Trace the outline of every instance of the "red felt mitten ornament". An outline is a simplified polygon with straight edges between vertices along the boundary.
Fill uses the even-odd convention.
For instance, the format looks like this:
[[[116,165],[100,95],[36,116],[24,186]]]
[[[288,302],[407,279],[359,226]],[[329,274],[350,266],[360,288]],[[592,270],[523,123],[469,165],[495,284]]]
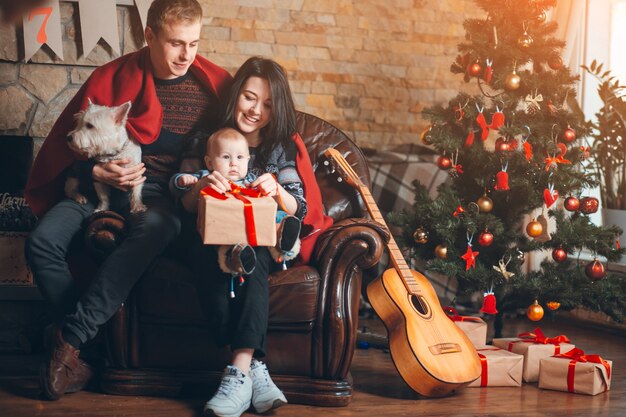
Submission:
[[[472,146],[474,142],[475,137],[475,133],[473,129],[471,130],[470,130],[466,138],[464,145],[464,147],[468,148]]]
[[[489,291],[485,293],[484,292],[484,297],[483,304],[480,310],[482,313],[494,315],[498,313],[498,311],[496,307],[496,299],[495,295],[493,291]]]
[[[503,112],[497,107],[496,108],[496,112],[493,114],[491,123],[489,126],[490,130],[491,129],[497,130],[505,124],[505,116]]]
[[[493,71],[492,67],[493,61],[492,59],[486,59],[485,64],[486,62],[486,67],[483,76],[484,81],[488,84],[490,84],[492,79]]]
[[[481,129],[481,138],[484,142],[486,140],[489,134],[489,128],[486,121],[485,117],[483,113],[484,105],[482,108],[478,106],[478,103],[476,106],[479,112],[475,119],[477,124],[478,124]]]

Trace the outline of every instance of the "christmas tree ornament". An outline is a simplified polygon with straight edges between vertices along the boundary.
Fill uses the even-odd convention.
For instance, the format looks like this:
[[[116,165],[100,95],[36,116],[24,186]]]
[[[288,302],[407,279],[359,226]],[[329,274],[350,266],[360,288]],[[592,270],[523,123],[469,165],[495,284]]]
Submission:
[[[579,211],[583,213],[584,214],[589,214],[596,213],[598,209],[599,203],[598,199],[594,197],[583,197],[582,199],[581,197]]]
[[[485,194],[477,200],[476,204],[478,205],[479,209],[480,212],[487,213],[491,212],[493,208],[493,201]]]
[[[563,246],[559,246],[552,251],[552,258],[553,258],[555,262],[559,263],[564,262],[567,258],[567,252],[561,247]]]
[[[495,151],[501,153],[511,152],[511,147],[509,142],[507,138],[502,137],[498,137],[498,138],[495,143]]]
[[[534,237],[534,240],[540,242],[545,242],[550,241],[551,237],[548,231],[548,222],[546,217],[542,214],[537,217],[537,221],[541,226],[542,231],[541,232],[538,236]]]
[[[467,101],[466,104],[462,106],[461,107],[461,103],[458,103],[454,108],[454,114],[455,120],[458,124],[459,123],[463,121],[465,114],[464,109],[467,105]]]
[[[590,147],[588,146],[581,146],[579,147],[580,153],[580,159],[583,161],[587,160],[590,156]]]
[[[478,61],[475,62],[467,66],[467,73],[471,76],[475,77],[479,76],[482,72],[482,68]]]
[[[501,191],[505,191],[510,190],[509,184],[508,179],[509,181],[508,173],[506,172],[508,168],[508,161],[502,168],[502,170],[496,174],[496,183],[494,187],[495,190]]]
[[[413,234],[413,238],[416,243],[421,244],[426,244],[428,241],[429,234],[428,233],[423,227],[417,227]]]
[[[473,238],[473,234],[472,237],[468,237],[467,249],[465,254],[460,257],[465,260],[466,264],[466,271],[467,271],[473,267],[475,267],[476,260],[476,256],[480,253],[477,251],[473,251],[472,249],[472,245],[471,243]]]
[[[538,300],[535,300],[534,303],[529,306],[526,313],[527,317],[532,321],[538,321],[542,319],[544,315],[544,311],[543,306],[539,305]]]
[[[452,163],[451,159],[447,157],[442,155],[437,160],[437,165],[440,169],[445,170],[451,169]]]
[[[492,120],[490,125],[488,127],[491,129],[497,130],[504,126],[505,122],[505,116],[498,106],[496,106],[496,110],[492,116]]]
[[[486,67],[483,76],[484,81],[488,84],[490,84],[492,80],[493,72],[492,65],[494,60],[487,58],[485,62],[486,63]]]
[[[589,279],[595,282],[602,279],[606,276],[606,270],[604,265],[595,257],[594,260],[586,265],[585,269],[585,273]]]
[[[494,293],[491,289],[490,291],[484,293],[483,305],[479,311],[486,314],[494,315],[498,313],[496,306],[496,298]]]
[[[470,129],[464,143],[464,147],[467,148],[471,147],[473,145],[475,137],[475,131],[472,129]]]
[[[457,217],[464,213],[465,211],[465,209],[461,206],[459,204],[453,213],[453,217]]]
[[[525,111],[527,114],[532,115],[537,114],[541,108],[539,103],[543,101],[543,96],[535,90],[535,94],[527,94],[525,98],[524,104],[526,108]]]
[[[513,72],[507,75],[505,79],[505,88],[510,91],[514,91],[518,89],[519,89],[521,83],[521,79],[519,75],[517,74],[515,70],[513,70]]]
[[[479,235],[478,242],[480,246],[486,247],[490,246],[493,242],[494,238],[493,234],[489,232],[487,228],[485,228],[485,230]]]
[[[574,212],[578,210],[580,206],[580,202],[577,197],[572,196],[570,196],[565,199],[564,204],[564,208],[570,212]]]
[[[457,148],[455,152],[455,153],[451,160],[451,170],[449,173],[451,177],[456,178],[461,174],[463,174],[463,172],[462,165],[458,163],[458,158],[459,152]]]
[[[543,192],[543,196],[544,202],[547,208],[550,208],[557,200],[559,196],[558,190],[554,189],[554,185],[552,183],[548,183],[548,188],[545,188]]]
[[[523,264],[525,261],[525,254],[521,250],[517,249],[514,254],[513,259],[520,264]]]
[[[499,261],[499,262],[498,266],[493,265],[493,269],[497,271],[502,274],[504,279],[508,281],[509,278],[514,276],[514,273],[507,271],[507,267],[511,259],[510,255],[506,261],[505,262],[505,257],[502,257]]]
[[[483,115],[484,106],[480,107],[477,103],[476,106],[478,113],[475,120],[481,129],[481,140],[484,141],[486,140],[489,134],[489,130],[484,114]]]
[[[540,9],[535,16],[535,22],[539,24],[545,23],[547,19],[547,16],[545,11],[541,9]]]
[[[432,125],[431,125],[424,130],[423,130],[421,134],[420,135],[420,139],[423,144],[428,146],[432,144],[432,137],[431,135]]]
[[[536,218],[527,224],[526,228],[526,232],[529,236],[534,238],[539,236],[542,234],[543,230],[542,224],[538,222]]]
[[[524,31],[523,35],[518,38],[517,43],[519,48],[524,51],[528,50],[532,45],[534,41],[532,37],[528,34],[527,28],[527,24],[525,22],[524,25]]]
[[[446,244],[440,244],[435,247],[435,248],[434,252],[437,258],[444,260],[447,259],[448,248]]]
[[[556,301],[550,301],[546,303],[546,305],[551,311],[555,311],[556,310],[560,307],[561,303]]]
[[[568,125],[568,127],[563,133],[563,138],[567,143],[574,141],[576,138],[576,134],[574,130],[570,127]]]
[[[548,61],[548,65],[551,69],[555,70],[559,70],[563,67],[563,63],[562,58],[559,54],[554,54],[549,57]]]

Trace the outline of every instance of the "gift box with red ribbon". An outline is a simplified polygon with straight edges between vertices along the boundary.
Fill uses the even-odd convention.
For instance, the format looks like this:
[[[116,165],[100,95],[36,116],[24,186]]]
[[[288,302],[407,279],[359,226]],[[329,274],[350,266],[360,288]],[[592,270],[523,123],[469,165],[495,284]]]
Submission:
[[[521,386],[522,382],[523,360],[523,356],[492,346],[477,347],[476,350],[481,361],[482,372],[481,377],[469,384],[469,387]]]
[[[474,346],[482,346],[486,345],[487,333],[487,325],[485,321],[478,317],[468,316],[460,316],[455,308],[446,306],[444,309],[448,316],[466,335],[470,340]]]
[[[559,354],[570,350],[575,347],[565,335],[561,335],[549,338],[544,335],[540,328],[536,328],[533,332],[520,333],[517,338],[497,338],[493,339],[493,345],[495,346],[524,356],[523,371],[523,380],[526,382],[538,382],[540,359]]]
[[[611,381],[612,361],[603,359],[598,355],[587,355],[580,349],[576,348],[567,352],[556,355],[552,357],[541,359],[539,379],[539,388],[591,395],[596,395],[610,390]]]
[[[252,246],[274,246],[276,242],[276,218],[277,204],[273,198],[263,196],[256,190],[233,185],[233,189],[224,195],[215,191],[211,188],[207,187],[202,190],[198,202],[198,208],[197,227],[204,244],[228,244],[247,243]]]

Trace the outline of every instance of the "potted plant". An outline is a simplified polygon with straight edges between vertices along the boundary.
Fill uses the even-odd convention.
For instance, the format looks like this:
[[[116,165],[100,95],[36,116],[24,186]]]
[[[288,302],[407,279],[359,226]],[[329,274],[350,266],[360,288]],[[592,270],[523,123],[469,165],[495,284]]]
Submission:
[[[595,120],[587,122],[592,132],[592,142],[590,146],[590,156],[593,162],[592,167],[595,171],[600,184],[600,193],[603,212],[603,220],[605,225],[616,224],[626,231],[626,86],[620,84],[619,80],[612,76],[610,70],[603,71],[603,64],[599,64],[594,60],[589,67],[582,65],[583,69],[599,81],[597,92],[603,104],[595,115]]]

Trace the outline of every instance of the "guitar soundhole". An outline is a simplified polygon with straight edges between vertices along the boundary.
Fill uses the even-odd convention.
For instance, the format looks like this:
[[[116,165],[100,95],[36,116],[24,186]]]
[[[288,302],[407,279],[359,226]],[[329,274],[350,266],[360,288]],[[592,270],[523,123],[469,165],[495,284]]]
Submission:
[[[411,295],[411,301],[414,307],[420,315],[424,316],[425,317],[429,317],[430,315],[430,310],[425,300],[422,296]]]

